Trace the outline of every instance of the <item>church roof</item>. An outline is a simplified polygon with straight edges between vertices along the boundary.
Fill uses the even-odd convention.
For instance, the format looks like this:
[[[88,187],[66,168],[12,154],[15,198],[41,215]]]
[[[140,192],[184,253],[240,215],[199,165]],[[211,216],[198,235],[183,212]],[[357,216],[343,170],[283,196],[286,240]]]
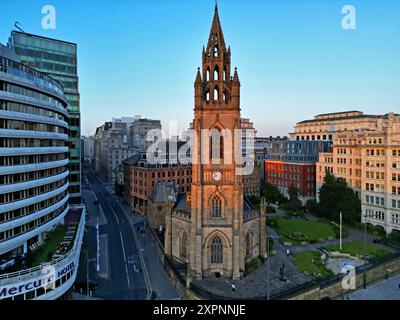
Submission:
[[[177,197],[177,188],[174,182],[162,181],[155,183],[150,198],[153,203],[158,203],[167,202],[171,196],[173,198],[173,202],[175,202]]]

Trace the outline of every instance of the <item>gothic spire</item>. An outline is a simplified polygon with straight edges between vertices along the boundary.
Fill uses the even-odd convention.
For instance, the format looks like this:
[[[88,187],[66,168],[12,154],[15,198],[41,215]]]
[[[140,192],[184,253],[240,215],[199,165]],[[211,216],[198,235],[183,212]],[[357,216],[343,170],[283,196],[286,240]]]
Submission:
[[[210,33],[208,44],[208,49],[212,48],[213,51],[215,47],[216,45],[218,49],[222,49],[226,50],[225,42],[224,39],[222,29],[219,18],[217,3],[215,6],[215,10],[211,28]]]

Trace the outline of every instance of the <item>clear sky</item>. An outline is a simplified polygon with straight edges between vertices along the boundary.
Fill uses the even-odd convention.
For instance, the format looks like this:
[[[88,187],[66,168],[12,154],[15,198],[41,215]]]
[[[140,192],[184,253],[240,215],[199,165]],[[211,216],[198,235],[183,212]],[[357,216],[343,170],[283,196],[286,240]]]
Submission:
[[[241,98],[242,116],[248,117],[254,122],[259,135],[284,135],[291,131],[295,122],[310,118],[315,114],[355,109],[370,113],[400,112],[400,0],[219,0],[219,13],[226,43],[231,46],[233,67],[237,65],[241,84]],[[15,21],[19,21],[26,32],[78,43],[78,71],[80,79],[79,89],[81,95],[82,135],[93,134],[96,127],[115,116],[132,116],[140,113],[143,117],[161,119],[165,126],[169,120],[176,120],[180,129],[186,128],[193,117],[193,85],[197,69],[201,64],[201,49],[207,42],[214,9],[214,0],[45,0],[2,0],[0,16],[0,42],[6,43]],[[41,28],[42,5],[50,4],[56,7],[56,30],[45,30]],[[341,9],[348,3],[356,8],[356,30],[344,30],[341,25],[342,16]]]

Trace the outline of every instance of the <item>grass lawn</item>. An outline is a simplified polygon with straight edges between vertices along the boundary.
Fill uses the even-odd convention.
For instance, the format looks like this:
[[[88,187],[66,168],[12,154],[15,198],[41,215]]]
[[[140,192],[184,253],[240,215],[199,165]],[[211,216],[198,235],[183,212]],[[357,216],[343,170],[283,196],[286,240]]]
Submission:
[[[322,261],[319,253],[315,251],[303,251],[305,252],[296,253],[292,256],[294,257],[293,264],[302,272],[315,277],[322,278],[332,276],[333,272],[325,267]]]
[[[278,226],[276,230],[283,240],[284,241],[292,242],[293,244],[297,244],[302,240],[297,240],[290,237],[289,234],[297,234],[301,233],[303,237],[303,241],[312,242],[317,242],[319,239],[331,237],[336,238],[336,227],[328,222],[312,220],[307,221],[303,219],[294,219],[276,218]],[[346,235],[345,231],[343,235]]]
[[[39,265],[43,262],[47,262],[48,260],[48,254],[51,252],[55,253],[60,242],[62,242],[67,229],[65,225],[62,225],[57,227],[55,231],[50,233],[45,241],[45,244],[34,253],[34,256],[32,262],[32,267],[38,266]]]
[[[343,243],[341,252],[343,253],[347,253],[353,256],[363,257],[364,255],[364,242],[359,240],[355,240],[357,241],[352,241],[345,243]],[[371,257],[367,260],[375,260],[383,257],[390,254],[390,252],[372,244],[367,244],[367,246],[366,250],[367,256]],[[327,249],[331,251],[339,251],[339,245],[331,245],[333,246],[328,246]]]

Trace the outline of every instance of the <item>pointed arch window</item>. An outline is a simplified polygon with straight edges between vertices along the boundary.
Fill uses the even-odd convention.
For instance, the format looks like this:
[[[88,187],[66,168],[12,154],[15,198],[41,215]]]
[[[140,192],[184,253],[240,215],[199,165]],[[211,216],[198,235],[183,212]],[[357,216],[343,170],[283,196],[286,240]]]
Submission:
[[[188,239],[186,233],[187,232],[183,232],[180,238],[179,250],[180,256],[180,257],[185,258],[187,257],[187,255],[188,249],[187,251],[188,245]]]
[[[214,89],[214,100],[219,100],[219,89],[217,85]]]
[[[205,95],[204,97],[206,101],[210,101],[210,92],[209,88],[206,88]]]
[[[245,251],[246,257],[251,255],[252,253],[253,241],[253,237],[250,231],[249,231],[246,236],[245,241]]]
[[[219,236],[215,236],[212,241],[211,246],[211,263],[214,264],[222,264],[223,262],[223,244],[221,239]]]
[[[210,71],[209,67],[207,67],[206,74],[206,81],[210,81]]]
[[[219,162],[219,161],[224,159],[224,138],[223,134],[219,129],[215,128],[211,130],[211,136],[209,142],[209,150],[210,154],[209,157],[214,163],[214,161]]]
[[[214,46],[213,55],[214,57],[218,57],[218,45],[216,45]]]
[[[223,81],[226,81],[226,67],[224,67],[223,72]]]
[[[217,64],[214,69],[214,80],[219,80],[219,68]]]
[[[211,200],[211,217],[214,218],[221,218],[222,216],[222,203],[221,199],[217,196],[214,196]]]

